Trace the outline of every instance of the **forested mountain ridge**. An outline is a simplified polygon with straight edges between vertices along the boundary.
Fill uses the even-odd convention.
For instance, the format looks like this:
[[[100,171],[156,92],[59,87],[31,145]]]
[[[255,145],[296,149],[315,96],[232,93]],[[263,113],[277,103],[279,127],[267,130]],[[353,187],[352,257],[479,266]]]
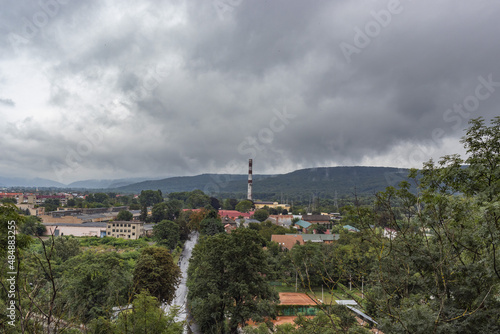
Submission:
[[[337,196],[352,195],[353,193],[371,195],[390,186],[396,186],[399,182],[407,179],[408,170],[389,167],[366,167],[356,166],[354,167],[323,167],[303,169],[284,174],[274,175],[253,175],[253,190],[256,198],[266,199],[283,194],[290,197],[300,197],[314,194],[327,198],[333,198]],[[155,190],[159,189],[164,193],[187,191],[198,189],[208,193],[219,194],[246,194],[247,188],[247,175],[243,174],[201,174],[203,175],[166,178],[167,179],[141,182],[114,189],[118,192],[132,192],[137,193],[143,190]]]

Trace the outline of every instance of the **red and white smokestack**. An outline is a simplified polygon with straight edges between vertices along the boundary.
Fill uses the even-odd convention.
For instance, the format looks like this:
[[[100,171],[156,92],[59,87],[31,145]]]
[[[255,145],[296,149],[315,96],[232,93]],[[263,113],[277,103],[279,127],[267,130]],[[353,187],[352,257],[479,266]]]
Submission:
[[[249,159],[249,163],[248,180],[248,189],[247,198],[248,200],[252,200],[252,159]]]

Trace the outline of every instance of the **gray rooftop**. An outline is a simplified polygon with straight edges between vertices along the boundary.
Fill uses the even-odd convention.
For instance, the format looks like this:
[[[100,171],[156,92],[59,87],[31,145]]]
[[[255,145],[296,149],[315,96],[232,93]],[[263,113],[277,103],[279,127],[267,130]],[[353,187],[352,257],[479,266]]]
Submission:
[[[84,227],[97,227],[106,228],[107,226],[107,222],[86,222],[82,223],[42,223],[43,225],[48,226],[65,226]]]
[[[339,240],[340,236],[339,234],[302,234],[302,239],[303,237],[304,242],[310,241],[315,242],[315,241],[319,242],[326,241],[330,241]]]

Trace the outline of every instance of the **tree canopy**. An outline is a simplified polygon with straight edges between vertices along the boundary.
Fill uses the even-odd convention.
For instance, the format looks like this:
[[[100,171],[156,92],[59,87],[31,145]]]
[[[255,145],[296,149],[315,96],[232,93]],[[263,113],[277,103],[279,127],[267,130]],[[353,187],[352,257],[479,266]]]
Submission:
[[[175,298],[175,291],[180,281],[180,269],[173,261],[171,254],[167,249],[160,247],[148,247],[143,249],[137,261],[134,271],[134,289],[138,292],[142,290],[148,291],[151,295],[155,297],[162,303],[169,303]]]
[[[177,245],[180,239],[180,229],[179,225],[175,222],[168,220],[163,220],[157,224],[153,226],[153,236],[154,240],[156,240],[158,244],[166,246],[170,249],[174,249]]]
[[[193,255],[188,273],[189,298],[194,317],[204,333],[236,333],[239,324],[243,326],[249,319],[262,320],[264,316],[270,316],[274,314],[273,305],[278,299],[277,294],[267,282],[266,275],[270,269],[267,263],[267,259],[262,247],[264,240],[254,231],[246,229],[238,229],[229,234],[221,233],[211,237],[202,238],[193,251]]]
[[[253,204],[251,201],[247,200],[242,200],[235,206],[235,210],[239,211],[240,212],[244,212],[244,213],[248,212],[252,209],[253,205]]]
[[[116,218],[117,221],[130,221],[133,219],[133,215],[130,211],[126,210],[121,210],[118,214]]]

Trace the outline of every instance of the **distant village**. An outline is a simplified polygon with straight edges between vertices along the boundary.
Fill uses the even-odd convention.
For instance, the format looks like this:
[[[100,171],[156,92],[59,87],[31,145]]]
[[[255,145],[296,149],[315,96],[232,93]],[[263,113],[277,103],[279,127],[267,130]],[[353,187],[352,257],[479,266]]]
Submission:
[[[75,193],[57,193],[50,195],[43,195],[31,193],[0,192],[0,200],[9,198],[15,200],[16,206],[26,214],[40,218],[42,223],[46,228],[44,235],[86,237],[112,237],[128,239],[137,239],[143,236],[151,236],[153,224],[140,221],[141,210],[130,210],[130,206],[121,206],[98,208],[78,208],[68,207],[68,201],[77,198],[85,199],[86,195]],[[342,216],[338,213],[327,213],[299,215],[281,214],[269,215],[267,220],[276,225],[286,227],[293,226],[297,231],[297,235],[274,235],[272,240],[284,247],[289,249],[296,244],[303,244],[308,241],[330,243],[337,240],[339,236],[330,232],[333,226],[341,224]],[[227,232],[240,227],[248,227],[248,223],[261,223],[253,217],[256,210],[269,208],[289,210],[291,205],[265,201],[254,201],[252,210],[248,212],[241,212],[234,210],[219,210],[218,213]],[[55,211],[46,212],[44,202],[49,199],[59,201],[60,205]],[[116,221],[119,211],[129,211],[132,215],[131,221]],[[324,226],[324,233],[316,234],[316,230],[312,229],[313,226]],[[357,228],[345,224],[345,229],[351,232],[359,232]],[[182,209],[186,211],[198,211],[201,209]],[[148,214],[151,215],[151,207],[148,207]]]
[[[142,195],[126,195],[114,194],[113,205],[107,202],[100,207],[89,205],[89,200],[96,200],[95,196],[108,197],[103,193],[94,193],[64,192],[48,194],[41,194],[37,192],[0,192],[0,202],[15,204],[19,212],[27,216],[36,217],[36,223],[43,226],[42,232],[37,235],[42,238],[55,237],[65,237],[118,238],[128,240],[137,240],[144,237],[154,238],[155,225],[159,222],[150,219],[154,214],[155,208],[166,200],[160,191],[147,191],[157,196],[155,205],[147,205]],[[343,233],[360,233],[360,229],[345,223],[340,212],[306,212],[302,214],[293,214],[291,204],[274,201],[253,200],[252,187],[252,164],[250,160],[249,167],[247,199],[231,199],[234,209],[225,209],[217,198],[209,205],[191,203],[189,208],[182,207],[176,212],[177,217],[184,212],[189,216],[198,214],[205,215],[207,207],[214,208],[226,234],[240,228],[253,228],[264,225],[273,226],[269,241],[276,243],[281,251],[291,251],[294,246],[309,243],[333,244],[341,238]],[[314,300],[308,295],[289,292],[279,292],[281,305],[290,305],[291,309],[282,313],[291,316],[286,322],[291,323],[299,311],[316,312],[309,309],[319,302]],[[355,313],[359,322],[374,325],[374,321],[367,315],[355,308],[356,302],[349,300],[338,300],[337,304],[345,304]],[[396,231],[389,228],[381,230],[381,235],[392,240],[396,235]],[[186,194],[195,194],[206,198],[210,198],[202,192],[198,190]],[[122,195],[127,200],[117,201]],[[245,204],[244,210],[239,204]],[[119,203],[130,203],[123,206]]]

